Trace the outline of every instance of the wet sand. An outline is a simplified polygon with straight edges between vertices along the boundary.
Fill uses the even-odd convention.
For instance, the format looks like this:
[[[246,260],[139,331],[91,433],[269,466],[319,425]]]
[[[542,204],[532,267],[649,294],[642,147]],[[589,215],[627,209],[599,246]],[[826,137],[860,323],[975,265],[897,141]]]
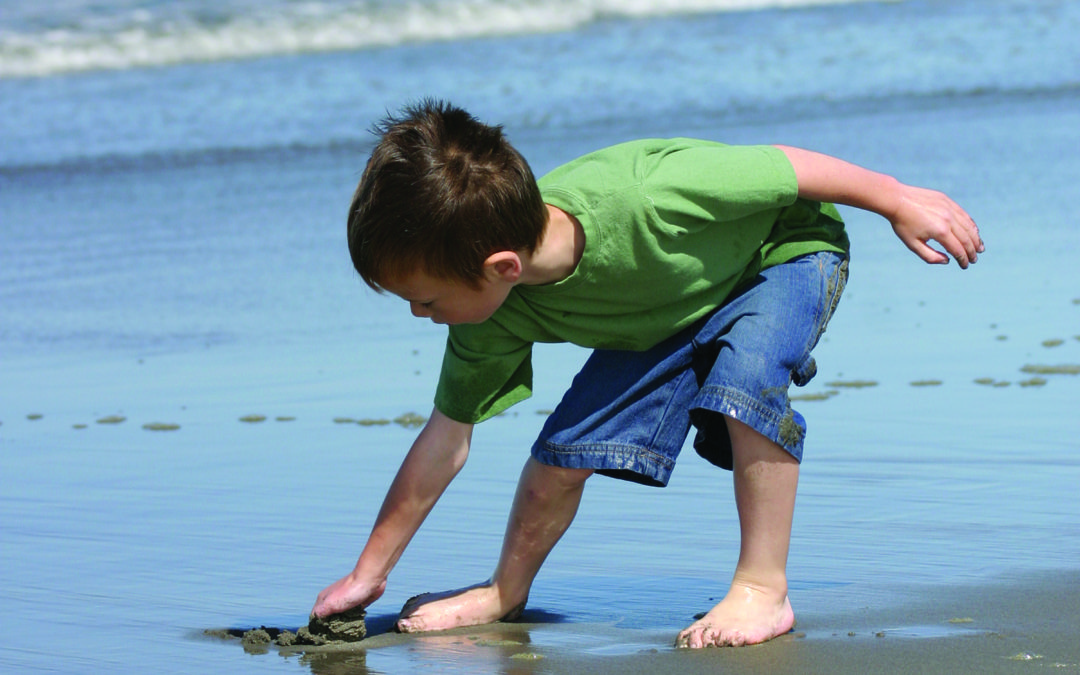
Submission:
[[[733,649],[680,650],[672,648],[673,631],[611,623],[561,622],[539,610],[528,608],[520,621],[417,635],[393,633],[394,614],[369,617],[370,636],[361,641],[317,647],[268,647],[297,660],[317,674],[431,671],[440,667],[452,672],[577,673],[634,675],[664,673],[866,673],[870,672],[923,673],[1011,673],[1041,671],[1080,672],[1080,571],[1042,573],[1019,579],[999,579],[983,585],[921,588],[912,602],[886,609],[868,609],[833,615],[804,614],[794,632],[762,645]],[[223,631],[207,631],[210,636],[221,640]]]

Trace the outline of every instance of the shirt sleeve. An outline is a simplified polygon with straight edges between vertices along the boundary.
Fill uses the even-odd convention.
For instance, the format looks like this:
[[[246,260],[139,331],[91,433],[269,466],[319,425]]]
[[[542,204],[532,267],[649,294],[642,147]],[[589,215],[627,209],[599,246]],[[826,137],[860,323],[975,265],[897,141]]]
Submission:
[[[450,418],[463,423],[479,423],[530,397],[532,392],[532,368],[531,363],[532,343],[517,337],[505,330],[492,318],[482,324],[470,325],[456,325],[450,327],[435,399],[436,408]]]
[[[643,186],[659,216],[668,224],[735,221],[760,212],[779,209],[793,204],[798,196],[798,186],[794,169],[781,150],[772,146],[730,146],[711,142],[679,139],[652,155],[644,165]]]

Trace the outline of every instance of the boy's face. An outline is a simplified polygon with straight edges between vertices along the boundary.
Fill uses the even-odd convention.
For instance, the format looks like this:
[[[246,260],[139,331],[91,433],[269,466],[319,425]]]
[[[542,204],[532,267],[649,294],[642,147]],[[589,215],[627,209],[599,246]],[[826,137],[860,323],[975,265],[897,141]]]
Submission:
[[[383,284],[384,289],[408,302],[413,315],[419,318],[428,318],[436,324],[460,324],[481,323],[489,318],[505,301],[513,284],[498,278],[483,278],[476,289],[463,283],[430,277],[419,271],[404,280]]]

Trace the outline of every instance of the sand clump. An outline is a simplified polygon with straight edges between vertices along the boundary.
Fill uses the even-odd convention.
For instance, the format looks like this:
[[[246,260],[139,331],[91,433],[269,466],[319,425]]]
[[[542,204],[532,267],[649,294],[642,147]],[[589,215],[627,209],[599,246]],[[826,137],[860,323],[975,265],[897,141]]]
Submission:
[[[354,608],[341,613],[322,618],[312,617],[307,626],[299,629],[297,633],[297,640],[312,640],[314,644],[337,642],[354,642],[364,639],[367,634],[365,619],[366,613],[363,608]]]
[[[295,631],[263,626],[245,631],[229,631],[230,636],[239,637],[246,651],[259,651],[273,645],[284,647],[322,646],[344,644],[361,641],[368,635],[365,621],[366,611],[361,608],[354,608],[341,613],[322,618],[312,617],[307,625]]]

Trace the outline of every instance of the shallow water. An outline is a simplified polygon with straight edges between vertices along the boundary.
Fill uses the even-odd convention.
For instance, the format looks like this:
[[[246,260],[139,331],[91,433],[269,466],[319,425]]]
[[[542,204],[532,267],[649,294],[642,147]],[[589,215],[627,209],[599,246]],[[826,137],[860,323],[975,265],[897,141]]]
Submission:
[[[414,430],[395,423],[367,426],[334,422],[428,413],[445,334],[363,288],[348,265],[342,215],[364,157],[367,140],[344,129],[423,89],[421,71],[438,75],[450,46],[439,42],[368,51],[0,81],[5,111],[22,107],[2,125],[0,292],[0,565],[0,666],[9,671],[82,672],[544,672],[543,660],[526,666],[507,660],[521,648],[437,638],[389,643],[352,663],[250,654],[199,635],[204,628],[302,624],[317,592],[349,569]],[[899,606],[940,586],[976,586],[1009,574],[1075,570],[1080,554],[1078,375],[1022,373],[1023,366],[1080,364],[1080,238],[1071,203],[1080,166],[1080,100],[1066,68],[1076,52],[1044,54],[1029,40],[997,46],[1005,18],[1023,35],[1056,35],[1076,19],[1069,3],[925,3],[913,2],[589,24],[577,32],[462,43],[465,49],[527,50],[589,36],[611,60],[574,71],[576,93],[609,76],[635,94],[634,79],[613,74],[614,55],[631,36],[669,44],[688,21],[734,22],[751,31],[835,23],[879,65],[930,24],[941,27],[929,42],[943,45],[953,29],[984,26],[980,50],[1026,54],[992,91],[984,59],[970,69],[931,45],[908,71],[860,73],[852,58],[840,102],[830,102],[812,76],[827,69],[812,40],[786,40],[785,64],[803,63],[807,92],[791,110],[764,86],[734,98],[760,115],[693,107],[697,93],[680,99],[684,115],[656,115],[657,105],[578,119],[558,105],[519,107],[508,65],[497,82],[466,94],[507,126],[538,172],[593,147],[632,136],[688,134],[735,142],[782,142],[824,150],[953,194],[979,221],[989,250],[971,270],[929,267],[911,256],[878,218],[846,210],[854,248],[849,289],[816,355],[820,372],[805,393],[838,393],[798,404],[810,426],[789,566],[793,603],[809,639],[854,611]],[[538,625],[515,639],[547,654],[605,660],[669,649],[674,633],[723,593],[737,554],[738,533],[729,477],[687,452],[665,491],[601,479],[591,480],[578,520],[548,560],[534,589],[527,618]],[[586,354],[569,346],[539,346],[536,397],[476,429],[473,455],[401,560],[371,618],[383,626],[411,594],[474,583],[492,571],[516,478],[534,435]],[[358,62],[392,62],[412,84],[393,87],[326,128],[334,110],[309,110],[320,79]],[[245,130],[244,115],[276,97],[287,111]],[[1059,67],[1053,84],[1024,74],[1046,60]],[[124,93],[126,122],[109,116],[117,91]],[[875,28],[883,18],[911,19],[908,29]],[[918,634],[940,619],[894,627]],[[704,72],[707,62],[693,60],[682,75]],[[150,423],[178,426],[174,431],[147,431]],[[885,96],[868,103],[859,88]]]

